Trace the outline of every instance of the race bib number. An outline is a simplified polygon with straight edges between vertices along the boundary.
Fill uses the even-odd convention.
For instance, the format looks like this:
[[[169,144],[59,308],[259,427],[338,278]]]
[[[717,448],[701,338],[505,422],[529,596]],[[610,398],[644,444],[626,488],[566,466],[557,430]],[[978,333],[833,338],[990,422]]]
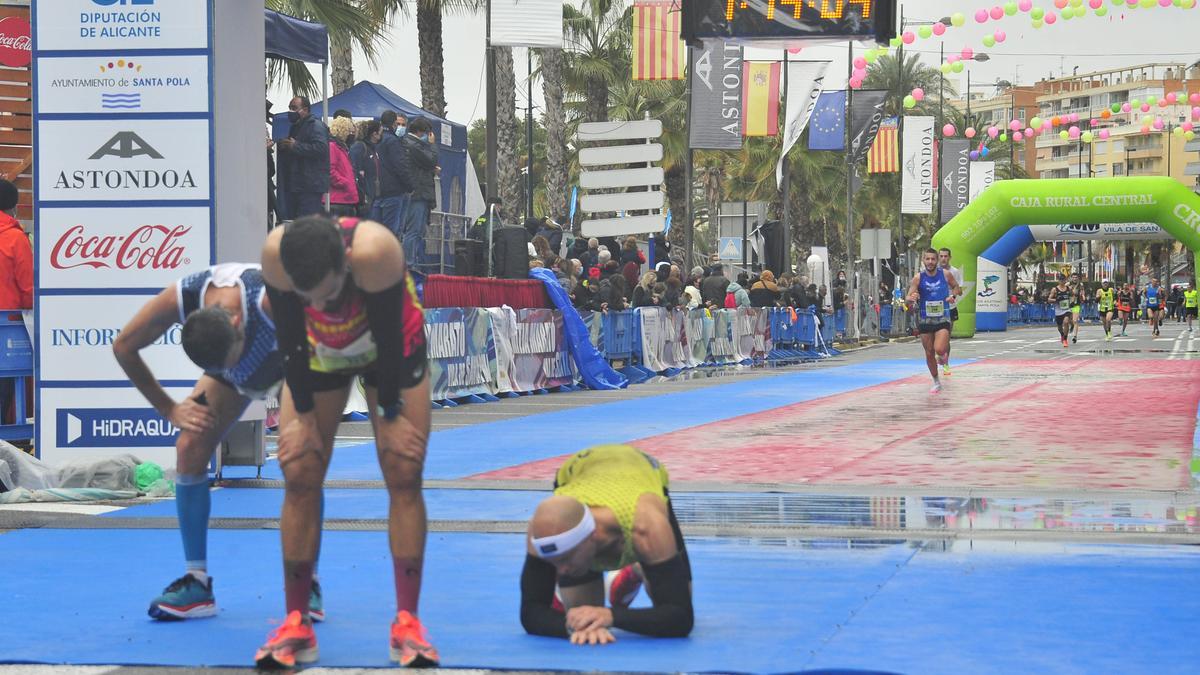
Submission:
[[[1063,299],[1058,301],[1058,305],[1059,309],[1066,310],[1071,309],[1071,299]]]
[[[928,318],[942,318],[945,314],[945,305],[944,301],[939,300],[935,301],[926,301],[925,306],[925,313]]]
[[[334,348],[318,343],[313,346],[313,352],[310,359],[310,369],[319,372],[333,373],[359,370],[375,362],[377,357],[377,349],[372,335],[369,331],[364,333],[357,340],[342,348]]]

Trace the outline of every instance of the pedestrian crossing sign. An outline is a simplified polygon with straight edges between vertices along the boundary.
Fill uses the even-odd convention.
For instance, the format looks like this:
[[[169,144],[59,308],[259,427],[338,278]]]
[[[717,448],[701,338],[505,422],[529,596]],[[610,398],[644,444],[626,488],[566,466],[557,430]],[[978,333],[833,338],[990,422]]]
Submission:
[[[720,260],[741,260],[743,256],[743,243],[740,238],[732,237],[721,237],[719,243],[718,251]]]

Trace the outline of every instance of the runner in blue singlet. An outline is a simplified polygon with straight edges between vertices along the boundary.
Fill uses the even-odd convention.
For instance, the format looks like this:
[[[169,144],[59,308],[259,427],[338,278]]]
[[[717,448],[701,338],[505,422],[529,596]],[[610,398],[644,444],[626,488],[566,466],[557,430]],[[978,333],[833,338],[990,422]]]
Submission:
[[[913,277],[909,287],[908,300],[916,305],[918,310],[918,327],[925,352],[928,369],[933,379],[932,393],[938,393],[941,389],[938,366],[947,362],[951,325],[949,314],[948,299],[953,295],[961,295],[961,288],[957,281],[938,266],[938,252],[930,248],[923,253],[922,260],[924,269]]]
[[[1160,334],[1160,324],[1162,320],[1165,295],[1162,288],[1159,285],[1159,281],[1155,278],[1145,290],[1146,302],[1146,309],[1152,331],[1152,335],[1157,336]]]

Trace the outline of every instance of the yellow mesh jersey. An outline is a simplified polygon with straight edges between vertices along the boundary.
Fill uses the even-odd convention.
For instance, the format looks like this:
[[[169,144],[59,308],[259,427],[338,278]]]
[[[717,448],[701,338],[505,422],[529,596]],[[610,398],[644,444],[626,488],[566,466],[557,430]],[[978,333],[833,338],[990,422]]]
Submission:
[[[1114,293],[1113,289],[1104,290],[1103,288],[1098,290],[1098,305],[1100,310],[1111,310],[1114,305]]]
[[[636,504],[641,494],[650,493],[666,498],[665,489],[669,485],[668,471],[658,461],[637,449],[627,445],[602,445],[580,451],[568,459],[557,472],[555,494],[573,497],[585,505],[607,507],[613,512],[622,530],[625,545],[619,559],[597,557],[593,564],[593,569],[599,571],[619,569],[636,561],[632,533]]]

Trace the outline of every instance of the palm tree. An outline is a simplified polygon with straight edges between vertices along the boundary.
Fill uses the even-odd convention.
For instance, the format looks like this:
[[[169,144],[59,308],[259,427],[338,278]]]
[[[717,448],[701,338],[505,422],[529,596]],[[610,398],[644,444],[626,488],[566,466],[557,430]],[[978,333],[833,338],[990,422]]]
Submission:
[[[508,218],[521,211],[522,197],[522,186],[518,156],[518,127],[516,115],[516,86],[512,47],[493,47],[494,56],[497,108],[497,165],[496,170],[498,189],[494,191],[489,185],[489,192],[499,195],[503,202]]]
[[[545,165],[545,196],[548,215],[559,218],[567,215],[566,192],[569,178],[566,149],[568,143],[563,81],[564,54],[562,49],[546,48],[538,50],[545,108],[543,122],[546,132]]]
[[[443,36],[442,17],[446,11],[474,13],[481,10],[486,3],[482,0],[416,0],[416,14],[418,33],[419,67],[422,107],[426,111],[443,118],[447,116],[444,79]],[[401,7],[401,11],[405,11],[405,3],[401,0],[372,0],[378,2],[392,2]]]
[[[564,38],[567,49],[567,65],[566,74],[569,90],[576,94],[582,118],[586,121],[605,121],[608,115],[610,87],[629,79],[632,7],[622,9],[618,0],[582,0],[581,7],[569,2],[563,5],[564,23]]]
[[[912,109],[908,110],[906,114],[921,115],[932,115],[939,118],[939,127],[942,117],[951,113],[953,106],[943,105],[940,92],[943,87],[945,99],[957,97],[956,88],[938,70],[922,62],[919,54],[896,55],[884,54],[868,67],[867,76],[863,82],[863,89],[887,90],[884,113],[892,116],[904,114],[903,99],[918,87],[925,91],[925,97]]]
[[[265,7],[291,16],[325,25],[329,32],[333,91],[337,93],[353,85],[351,58],[353,49],[356,45],[372,64],[378,56],[378,44],[387,39],[385,31],[393,15],[402,5],[402,0],[266,0]],[[320,93],[320,84],[315,81],[305,65],[294,61],[273,59],[268,62],[268,79],[273,83],[288,82],[293,92],[311,97]]]

